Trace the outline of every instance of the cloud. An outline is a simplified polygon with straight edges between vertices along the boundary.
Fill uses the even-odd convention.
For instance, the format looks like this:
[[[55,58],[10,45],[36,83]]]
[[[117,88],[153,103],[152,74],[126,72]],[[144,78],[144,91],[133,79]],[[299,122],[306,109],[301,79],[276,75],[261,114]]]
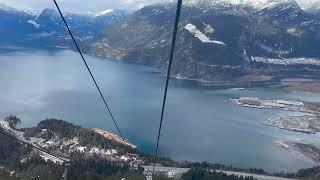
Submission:
[[[79,12],[83,13],[88,12],[99,12],[108,9],[138,9],[146,5],[152,4],[153,3],[164,2],[167,0],[92,0],[88,1],[80,0],[57,0],[61,7],[64,11],[73,12]],[[24,9],[35,9],[54,8],[53,0],[0,0],[0,4],[3,4],[17,8]]]
[[[176,1],[174,0],[91,0],[87,1],[83,0],[57,0],[61,7],[64,11],[73,12],[83,13],[90,12],[98,12],[103,11],[107,9],[129,9],[133,10],[141,8],[146,5],[154,3],[159,3],[169,1]],[[18,8],[27,9],[39,9],[50,8],[54,8],[53,0],[0,0],[0,4],[4,4],[10,6]],[[296,0],[301,4],[308,2],[315,2],[320,0]]]

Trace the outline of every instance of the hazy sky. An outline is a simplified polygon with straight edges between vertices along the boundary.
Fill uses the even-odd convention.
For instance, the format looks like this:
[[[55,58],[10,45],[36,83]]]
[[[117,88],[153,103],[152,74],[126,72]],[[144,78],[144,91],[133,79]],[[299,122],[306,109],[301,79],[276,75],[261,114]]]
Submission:
[[[158,2],[164,2],[167,0],[57,0],[63,10],[73,12],[83,12],[81,13],[90,12],[99,12],[108,9],[137,9],[142,7],[146,5]],[[12,7],[26,9],[41,9],[49,7],[53,8],[54,7],[53,0],[0,0],[0,4],[4,4]]]
[[[149,4],[157,2],[164,2],[169,0],[56,0],[61,4],[61,8],[65,11],[74,12],[79,12],[83,13],[90,12],[97,12],[102,11],[108,9],[137,9]],[[29,9],[42,9],[48,7],[52,7],[53,9],[53,5],[54,5],[52,0],[0,0],[0,4],[4,4],[18,8]],[[312,1],[310,2],[320,1],[320,0],[297,0],[299,3],[303,2]]]

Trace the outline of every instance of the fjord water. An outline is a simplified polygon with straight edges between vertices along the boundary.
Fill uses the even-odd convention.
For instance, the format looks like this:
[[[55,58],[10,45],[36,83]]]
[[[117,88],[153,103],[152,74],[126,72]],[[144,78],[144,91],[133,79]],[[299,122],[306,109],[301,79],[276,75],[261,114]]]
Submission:
[[[160,154],[180,160],[207,161],[242,167],[250,167],[263,168],[269,171],[293,171],[315,165],[299,153],[286,151],[275,146],[274,142],[281,139],[292,140],[303,140],[320,144],[319,135],[308,135],[281,130],[263,125],[265,120],[276,115],[286,113],[281,111],[245,108],[231,104],[228,98],[243,96],[257,96],[266,98],[299,99],[313,101],[320,101],[318,94],[288,91],[284,89],[273,87],[260,87],[240,89],[228,86],[204,86],[192,81],[172,80],[170,86],[163,130],[160,143]],[[100,128],[116,132],[113,123],[107,114],[95,88],[78,55],[71,51],[29,51],[25,52],[2,52],[0,56],[0,117],[2,118],[10,114],[15,114],[23,120],[22,126],[33,126],[45,118],[60,118],[87,128]],[[87,56],[88,62],[100,85],[114,113],[123,134],[132,142],[138,145],[140,149],[146,152],[153,153],[154,142],[159,122],[160,112],[164,83],[164,76],[155,69],[143,66],[124,63]]]

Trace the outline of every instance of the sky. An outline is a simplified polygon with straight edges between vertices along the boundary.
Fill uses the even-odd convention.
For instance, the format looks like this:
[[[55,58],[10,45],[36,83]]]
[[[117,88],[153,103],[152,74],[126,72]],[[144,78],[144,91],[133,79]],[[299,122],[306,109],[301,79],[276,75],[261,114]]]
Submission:
[[[57,0],[61,7],[64,11],[80,13],[85,13],[90,12],[95,13],[109,9],[129,9],[134,10],[139,9],[146,5],[154,3],[164,2],[170,0]],[[4,4],[13,7],[21,9],[37,9],[41,10],[48,7],[50,8],[54,8],[53,0],[0,0],[0,4]],[[296,0],[300,3],[320,1],[320,0]]]
[[[70,12],[76,12],[81,13],[92,12],[94,13],[106,10],[107,9],[129,9],[134,10],[139,9],[146,5],[154,3],[164,2],[167,0],[57,0],[63,10]],[[54,8],[53,0],[0,0],[0,4],[3,4],[12,7],[22,9],[38,9],[40,10],[46,8]]]

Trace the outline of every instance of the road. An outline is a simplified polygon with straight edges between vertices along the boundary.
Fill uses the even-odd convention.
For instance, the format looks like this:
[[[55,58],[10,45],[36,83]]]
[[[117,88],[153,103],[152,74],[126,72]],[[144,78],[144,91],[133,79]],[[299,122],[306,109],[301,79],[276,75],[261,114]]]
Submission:
[[[12,129],[9,125],[9,123],[4,120],[0,121],[0,128],[1,128],[7,133],[14,137],[18,140],[26,144],[32,145],[34,150],[38,152],[41,157],[45,160],[50,160],[54,162],[59,164],[63,164],[69,162],[69,159],[64,158],[52,155],[45,151],[40,147],[38,145],[31,142],[24,138],[23,133],[23,132]]]
[[[249,173],[238,172],[228,171],[215,171],[218,172],[222,172],[228,175],[233,175],[247,177],[253,177],[254,179],[261,180],[294,180],[296,179],[292,179],[277,177],[271,176],[261,175]]]

